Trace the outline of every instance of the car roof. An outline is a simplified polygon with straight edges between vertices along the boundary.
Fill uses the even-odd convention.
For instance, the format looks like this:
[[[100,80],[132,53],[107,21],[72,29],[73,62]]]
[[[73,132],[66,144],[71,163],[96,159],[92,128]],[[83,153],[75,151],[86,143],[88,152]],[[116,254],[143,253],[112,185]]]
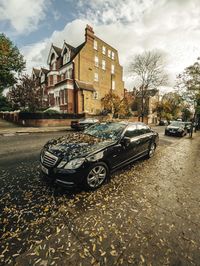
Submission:
[[[103,123],[118,123],[126,125],[141,125],[148,126],[148,125],[142,122],[135,122],[125,121],[121,120],[123,121],[106,121]]]

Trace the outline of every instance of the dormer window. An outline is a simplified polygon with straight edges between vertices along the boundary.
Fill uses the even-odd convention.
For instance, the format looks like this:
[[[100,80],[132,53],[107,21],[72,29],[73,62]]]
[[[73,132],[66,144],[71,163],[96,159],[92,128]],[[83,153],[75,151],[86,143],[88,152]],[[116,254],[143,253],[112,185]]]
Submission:
[[[52,66],[52,70],[56,70],[56,62],[53,62]]]
[[[69,62],[70,60],[70,54],[71,53],[67,52],[63,55],[63,65]]]
[[[41,82],[44,82],[45,80],[45,75],[46,74],[42,73],[41,78]]]
[[[56,64],[55,59],[56,61],[55,55],[56,54],[52,53],[50,61],[51,69],[52,70],[56,70]]]

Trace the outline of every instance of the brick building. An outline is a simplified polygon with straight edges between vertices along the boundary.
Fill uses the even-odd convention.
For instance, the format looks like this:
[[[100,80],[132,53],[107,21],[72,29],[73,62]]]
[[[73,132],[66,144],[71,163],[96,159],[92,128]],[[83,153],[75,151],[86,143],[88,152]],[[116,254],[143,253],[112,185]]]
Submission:
[[[57,107],[61,112],[68,113],[85,113],[95,114],[99,113],[103,108],[101,104],[101,99],[111,90],[123,99],[124,95],[124,83],[122,79],[123,71],[122,67],[119,63],[118,53],[116,49],[94,35],[93,29],[88,24],[85,29],[85,41],[76,48],[64,42],[62,48],[58,48],[52,44],[49,53],[47,62],[50,70],[33,70],[33,78],[38,78],[39,82],[37,86],[41,87],[42,77],[43,77],[43,97],[48,99],[48,106]]]
[[[35,82],[35,88],[37,95],[38,98],[40,102],[40,106],[43,107],[47,107],[49,106],[48,101],[48,79],[47,75],[49,71],[50,70],[48,70],[44,68],[39,69],[33,68],[32,73],[32,78]]]

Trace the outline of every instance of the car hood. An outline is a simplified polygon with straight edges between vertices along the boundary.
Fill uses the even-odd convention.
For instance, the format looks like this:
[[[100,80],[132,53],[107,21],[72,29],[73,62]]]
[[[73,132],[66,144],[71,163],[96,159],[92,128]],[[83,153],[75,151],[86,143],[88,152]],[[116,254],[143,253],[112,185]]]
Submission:
[[[80,157],[84,157],[90,154],[94,153],[111,145],[115,143],[115,141],[96,138],[92,136],[81,133],[70,133],[69,135],[60,137],[60,138],[49,140],[45,145],[45,149],[57,156],[60,157],[67,159],[68,161],[72,159]]]
[[[175,126],[167,126],[167,129],[175,129],[177,130],[181,127]]]

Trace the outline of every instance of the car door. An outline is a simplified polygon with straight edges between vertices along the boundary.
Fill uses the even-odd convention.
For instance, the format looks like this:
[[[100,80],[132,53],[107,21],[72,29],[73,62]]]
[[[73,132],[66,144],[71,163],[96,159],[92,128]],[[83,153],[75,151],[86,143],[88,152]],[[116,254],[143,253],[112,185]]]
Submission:
[[[150,143],[152,140],[153,135],[149,127],[144,124],[138,124],[137,126],[138,134],[140,137],[140,155],[145,154],[147,152],[148,152],[149,147]]]
[[[137,155],[141,153],[140,142],[140,136],[138,132],[137,127],[136,125],[131,125],[127,127],[121,142],[116,145],[113,149],[110,155],[110,157],[109,159],[112,165],[112,168],[120,168],[122,165],[127,164],[139,156]],[[128,138],[128,142],[124,142],[123,140]]]

